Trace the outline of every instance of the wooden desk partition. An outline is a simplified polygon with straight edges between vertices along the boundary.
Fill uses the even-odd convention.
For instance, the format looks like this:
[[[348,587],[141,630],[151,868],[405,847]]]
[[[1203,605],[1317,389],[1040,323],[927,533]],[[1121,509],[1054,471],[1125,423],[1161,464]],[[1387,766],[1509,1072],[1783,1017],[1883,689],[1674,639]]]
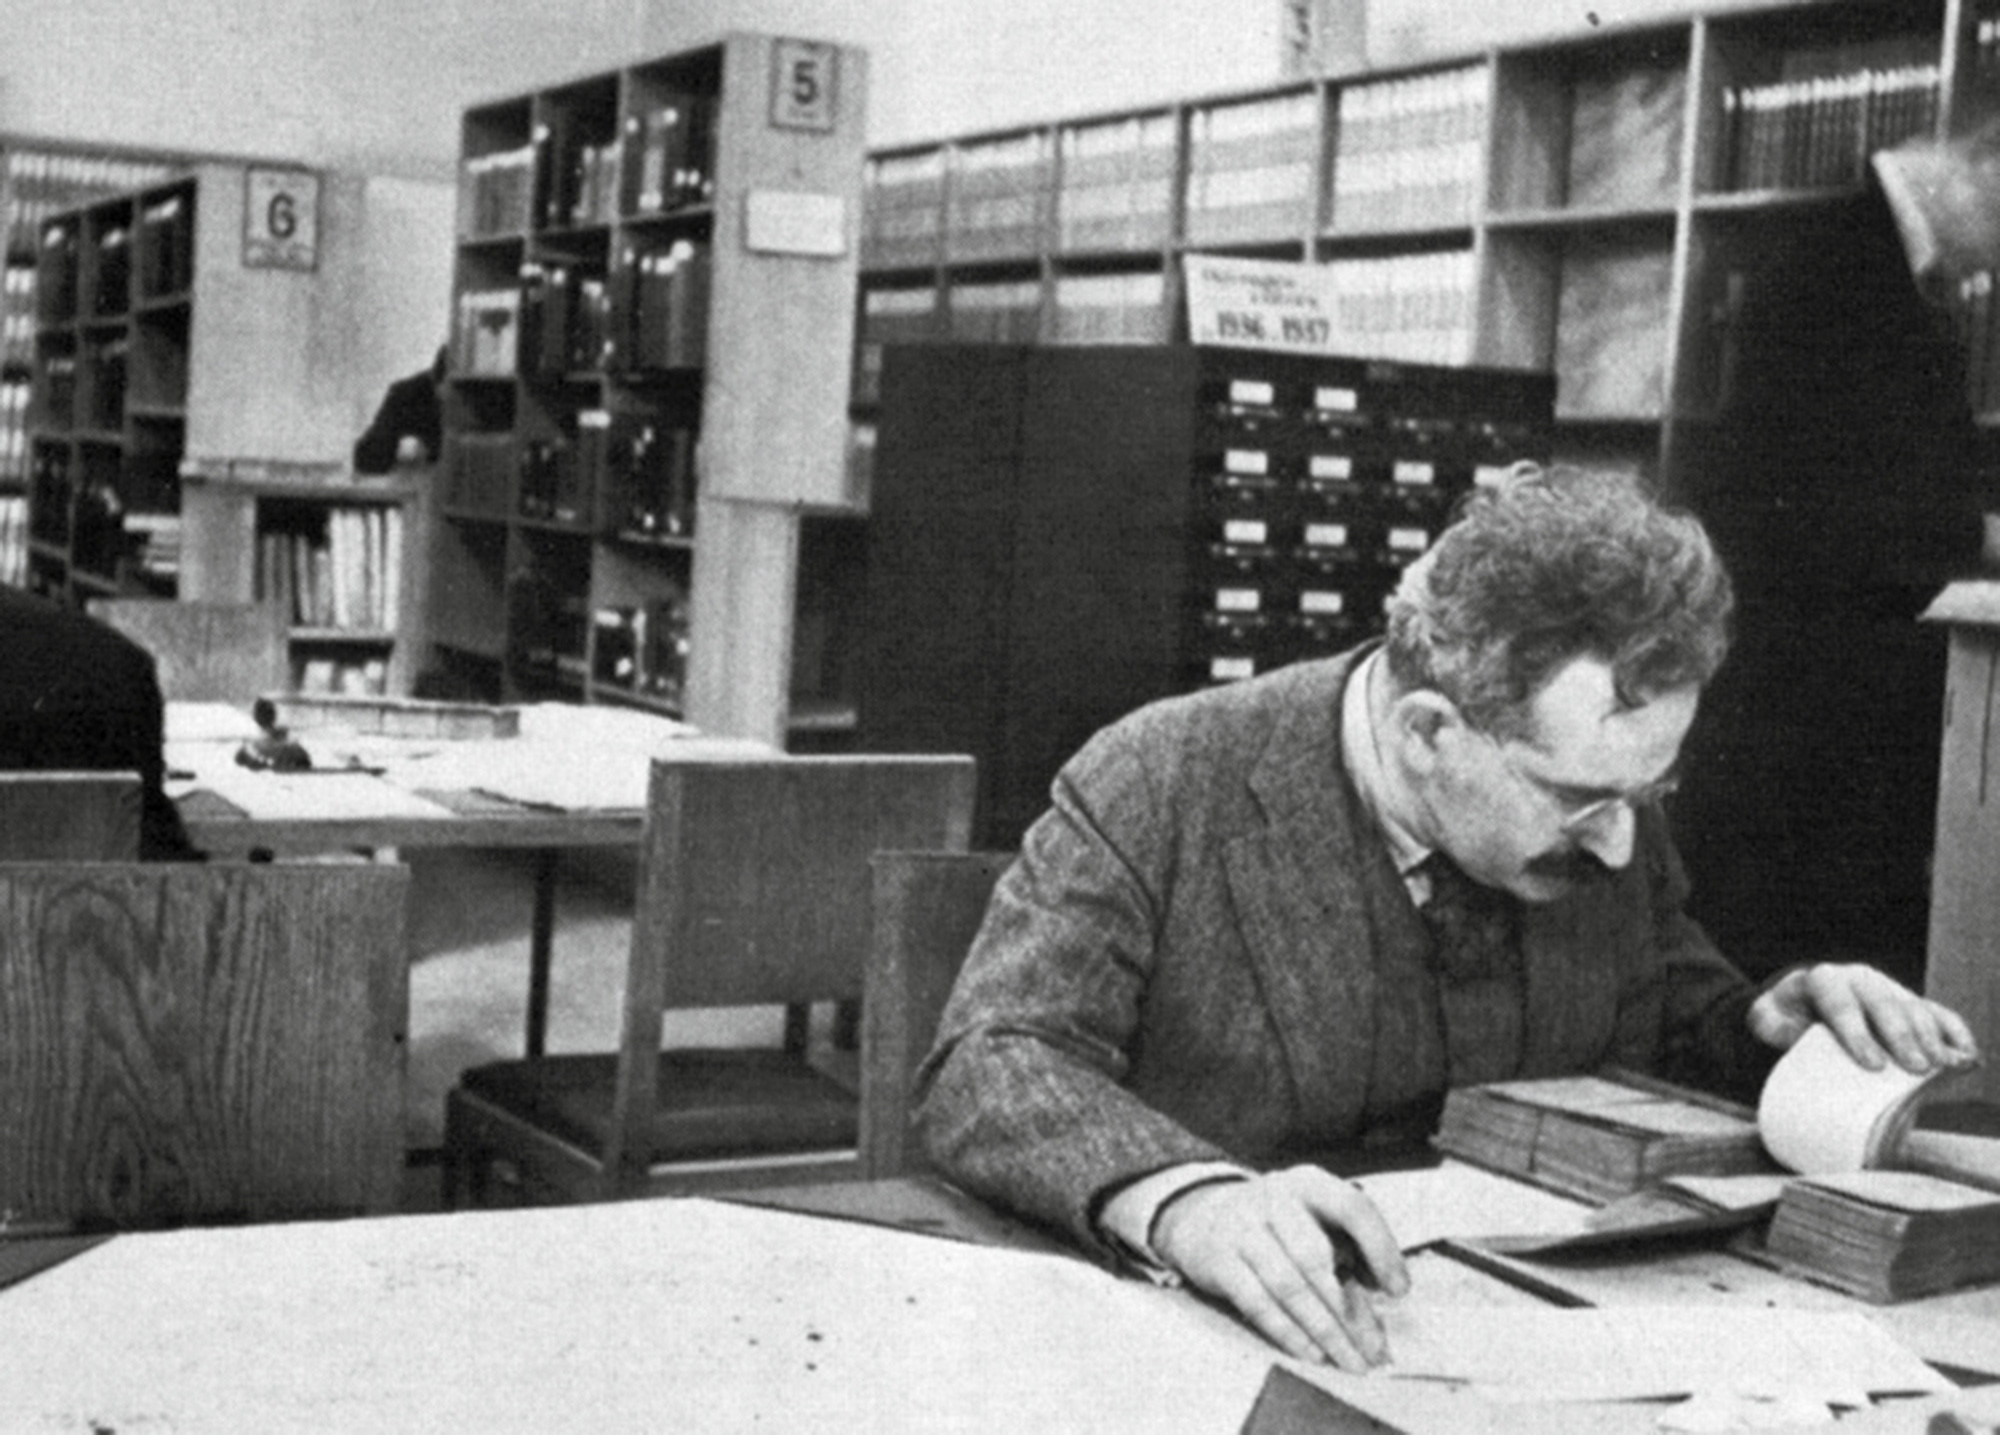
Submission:
[[[133,1226],[389,1210],[395,1206],[401,1169],[401,1090],[406,1029],[405,867],[386,865],[211,864],[0,865],[0,1210],[26,1220]]]

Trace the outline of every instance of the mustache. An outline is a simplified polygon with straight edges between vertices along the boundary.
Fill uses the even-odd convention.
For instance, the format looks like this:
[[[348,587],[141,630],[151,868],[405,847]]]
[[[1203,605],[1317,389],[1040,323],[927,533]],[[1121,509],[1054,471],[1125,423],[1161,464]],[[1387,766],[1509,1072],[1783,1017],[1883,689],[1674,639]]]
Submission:
[[[1571,848],[1544,853],[1529,860],[1524,869],[1533,876],[1575,885],[1609,882],[1615,875],[1614,871],[1592,853],[1582,848]]]

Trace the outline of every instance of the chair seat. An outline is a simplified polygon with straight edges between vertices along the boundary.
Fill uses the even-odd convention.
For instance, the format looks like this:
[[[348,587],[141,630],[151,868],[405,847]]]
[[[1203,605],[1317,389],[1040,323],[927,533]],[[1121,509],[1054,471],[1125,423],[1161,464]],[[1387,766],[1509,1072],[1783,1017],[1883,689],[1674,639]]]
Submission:
[[[649,1162],[707,1160],[852,1147],[858,1143],[859,1103],[854,1094],[813,1068],[803,1056],[776,1049],[679,1048],[661,1052],[657,1107],[650,1127]],[[615,1054],[586,1054],[494,1062],[465,1071],[460,1080],[465,1090],[586,1150],[602,1151],[608,1140],[616,1078]]]

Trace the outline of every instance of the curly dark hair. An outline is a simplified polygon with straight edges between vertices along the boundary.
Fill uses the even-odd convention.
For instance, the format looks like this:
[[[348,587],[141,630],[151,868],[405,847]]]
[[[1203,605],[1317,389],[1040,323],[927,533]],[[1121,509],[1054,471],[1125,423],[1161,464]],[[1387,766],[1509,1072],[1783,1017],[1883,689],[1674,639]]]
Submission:
[[[1522,464],[1500,485],[1475,492],[1430,550],[1407,570],[1388,607],[1387,659],[1402,688],[1435,690],[1450,698],[1474,727],[1500,738],[1522,735],[1529,703],[1550,677],[1576,657],[1593,656],[1610,664],[1619,699],[1632,707],[1659,693],[1712,679],[1727,655],[1734,598],[1728,574],[1697,518],[1660,505],[1634,478],[1617,473]]]

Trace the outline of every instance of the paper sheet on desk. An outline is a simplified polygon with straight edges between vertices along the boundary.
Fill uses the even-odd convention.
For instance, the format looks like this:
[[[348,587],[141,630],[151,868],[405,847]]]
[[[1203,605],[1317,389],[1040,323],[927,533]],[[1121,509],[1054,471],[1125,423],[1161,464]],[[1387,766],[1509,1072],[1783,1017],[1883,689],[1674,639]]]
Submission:
[[[371,774],[330,771],[287,773],[233,767],[204,774],[199,784],[256,819],[314,818],[331,820],[409,817],[447,819],[453,815],[448,809],[405,791]]]
[[[1825,1404],[1866,1405],[1872,1393],[1942,1393],[1953,1385],[1862,1313],[1714,1306],[1639,1306],[1583,1309],[1522,1308],[1427,1308],[1413,1301],[1386,1307],[1385,1320],[1394,1360],[1390,1373],[1403,1378],[1442,1378],[1472,1382],[1489,1398],[1576,1401],[1639,1399],[1711,1391],[1808,1398]]]
[[[227,703],[182,701],[176,700],[164,704],[164,741],[168,744],[191,742],[240,742],[262,736],[262,730],[247,712]]]
[[[559,811],[642,810],[647,801],[652,759],[656,755],[676,761],[706,761],[770,757],[773,749],[749,740],[686,737],[672,739],[650,748],[594,747],[586,743],[524,738],[441,744],[416,753],[360,755],[402,786],[442,791],[477,790],[520,803]]]
[[[1353,1182],[1370,1198],[1395,1234],[1400,1248],[1408,1252],[1444,1238],[1494,1235],[1567,1236],[1583,1231],[1590,1207],[1529,1184],[1450,1160],[1436,1169],[1376,1173],[1360,1177]]]

